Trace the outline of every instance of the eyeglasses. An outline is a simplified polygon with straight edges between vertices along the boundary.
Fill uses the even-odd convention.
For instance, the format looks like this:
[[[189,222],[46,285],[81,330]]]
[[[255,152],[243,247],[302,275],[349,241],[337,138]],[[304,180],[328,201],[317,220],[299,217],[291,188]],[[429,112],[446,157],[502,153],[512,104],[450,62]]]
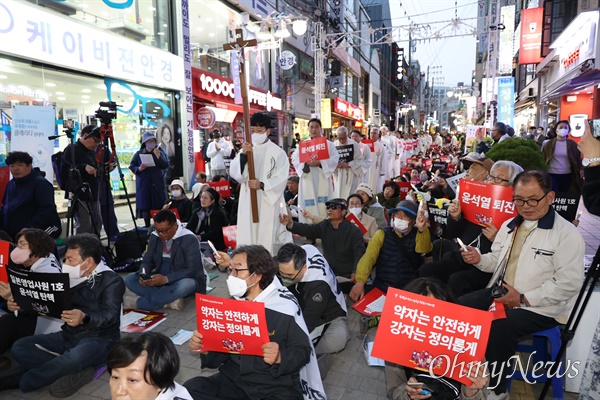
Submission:
[[[121,93],[126,95],[130,95],[133,99],[129,108],[125,109],[117,108],[118,111],[122,113],[131,115],[138,111],[138,106],[140,102],[142,106],[141,114],[149,125],[157,128],[158,124],[152,120],[160,117],[165,118],[170,117],[171,109],[164,103],[157,99],[140,96],[131,86],[124,82],[110,78],[105,78],[104,82],[107,89],[107,96],[109,101],[113,101],[113,93],[117,94]],[[156,109],[162,109],[162,112],[156,113],[156,110],[152,113],[147,111]]]
[[[296,274],[292,277],[289,276],[290,274],[281,273],[280,271],[277,272],[278,276],[283,277],[281,278],[286,278],[294,280],[296,279],[302,269],[302,268],[298,270]]]
[[[326,204],[326,209],[329,210],[341,210],[347,208],[343,205],[339,204],[328,204],[327,206]]]
[[[508,183],[511,181],[498,177],[494,176],[490,174],[487,175],[487,180],[492,182],[495,183],[500,183],[504,182]]]
[[[514,199],[513,197],[513,201],[516,206],[521,207],[525,205],[526,204],[530,207],[536,207],[539,203],[542,200],[546,197],[549,192],[548,191],[545,195],[538,199],[530,199],[526,200],[520,199]]]
[[[172,224],[171,226],[165,229],[159,230],[161,229],[155,229],[155,231],[159,234],[165,234],[169,232],[176,224]]]
[[[247,271],[250,269],[248,268],[238,268],[240,269],[231,268],[230,266],[228,267],[227,268],[227,273],[230,275],[234,275],[232,276],[237,277],[240,270],[241,271]]]

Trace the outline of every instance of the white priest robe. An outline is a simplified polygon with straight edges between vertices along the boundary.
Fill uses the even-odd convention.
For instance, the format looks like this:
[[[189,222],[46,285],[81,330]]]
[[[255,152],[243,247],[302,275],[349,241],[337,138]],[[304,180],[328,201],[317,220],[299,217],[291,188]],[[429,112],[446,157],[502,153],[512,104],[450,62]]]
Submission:
[[[289,162],[284,150],[269,140],[261,145],[253,145],[253,152],[256,178],[264,184],[264,190],[256,190],[259,219],[258,223],[252,223],[250,190],[248,186],[248,168],[246,163],[242,171],[240,167],[241,152],[230,162],[230,176],[241,184],[240,189],[237,223],[237,246],[253,244],[264,246],[271,254],[275,254],[283,244],[292,242],[292,236],[285,226],[279,222],[279,214],[288,210],[280,206],[285,203],[283,194],[286,186],[289,173]]]
[[[375,151],[372,155],[373,162],[370,169],[367,183],[373,192],[373,194],[380,192],[382,188],[387,168],[387,157],[386,148],[378,141],[374,141],[374,147]]]
[[[334,198],[333,182],[331,178],[338,164],[339,156],[336,148],[331,141],[327,140],[327,145],[329,154],[329,158],[324,160],[320,160],[321,167],[309,167],[309,173],[304,172],[305,163],[301,163],[299,159],[300,155],[299,146],[294,152],[292,156],[292,163],[300,179],[298,193],[298,205],[301,209],[305,210],[314,215],[319,215],[324,218],[326,217],[326,208],[325,203],[330,199]],[[312,223],[312,220],[305,218],[301,213],[299,216],[299,222],[306,223]]]
[[[363,172],[359,183],[368,183],[369,172],[371,167],[373,163],[372,153],[368,145],[363,143],[359,143],[360,148],[363,156],[363,160],[361,168]]]
[[[394,173],[395,157],[397,149],[397,141],[395,137],[390,134],[381,137],[381,141],[386,145],[388,151],[387,154],[388,162],[387,160],[386,179],[390,180],[396,176]]]
[[[357,187],[364,172],[362,168],[363,162],[363,155],[360,148],[360,145],[355,142],[351,139],[347,139],[346,143],[343,145],[337,139],[334,143],[335,146],[353,145],[353,160],[348,163],[349,168],[337,168],[335,171],[333,176],[334,180],[334,197],[347,199],[350,194],[355,193]]]

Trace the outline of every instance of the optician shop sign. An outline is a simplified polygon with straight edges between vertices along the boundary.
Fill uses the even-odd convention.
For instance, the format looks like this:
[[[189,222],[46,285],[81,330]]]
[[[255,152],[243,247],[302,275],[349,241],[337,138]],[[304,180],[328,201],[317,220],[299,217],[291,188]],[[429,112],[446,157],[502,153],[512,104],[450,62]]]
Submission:
[[[160,49],[140,43],[52,12],[47,12],[43,8],[23,2],[11,0],[1,0],[0,5],[0,53],[13,54],[19,56],[25,55],[39,61],[61,66],[74,70],[78,70],[168,89],[185,90],[184,73],[184,62],[182,58]]]
[[[231,103],[235,96],[234,91],[234,84],[232,80],[221,76],[197,69],[192,69],[194,83],[193,87],[194,95],[203,98]],[[250,105],[256,105],[269,111],[273,110],[282,111],[282,99],[270,93],[257,89],[250,88],[248,92],[248,98]]]

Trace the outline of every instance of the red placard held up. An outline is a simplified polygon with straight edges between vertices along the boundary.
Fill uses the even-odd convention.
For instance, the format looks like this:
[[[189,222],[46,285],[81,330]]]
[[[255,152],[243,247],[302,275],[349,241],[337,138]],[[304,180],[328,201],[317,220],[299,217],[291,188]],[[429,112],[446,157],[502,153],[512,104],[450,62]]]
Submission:
[[[223,236],[224,238],[224,242],[226,246],[231,246],[232,249],[235,249],[237,244],[236,239],[237,241],[237,225],[229,225],[231,226],[226,226],[222,227]]]
[[[508,219],[516,217],[517,213],[513,201],[513,189],[510,187],[506,187],[468,180],[460,179],[460,204],[465,219],[476,224],[481,225],[485,223],[492,223],[498,228]]]
[[[324,160],[329,158],[329,153],[327,145],[327,139],[324,137],[314,139],[301,141],[299,144],[299,161],[303,163],[308,162],[312,160]]]
[[[263,302],[251,302],[214,297],[200,294],[196,294],[197,327],[203,338],[203,351],[209,351],[248,355],[263,356],[262,346],[270,341],[266,321],[265,307]]]
[[[367,230],[357,217],[353,214],[352,213],[348,213],[346,216],[346,219],[353,224],[358,227],[363,235],[367,232]]]
[[[361,140],[361,143],[368,145],[371,152],[372,153],[376,152],[375,151],[374,142],[372,139],[365,139]]]
[[[370,291],[352,306],[353,309],[360,313],[364,315],[371,316],[379,316],[383,313],[377,310],[376,304],[378,303],[373,304],[374,302],[378,302],[385,301],[386,295],[379,288],[374,288]],[[370,307],[375,307],[375,310],[374,310]],[[380,298],[383,296],[383,299]]]
[[[10,251],[10,242],[6,241],[0,241],[0,282],[8,283],[8,274],[6,268],[8,264]]]
[[[372,355],[379,358],[411,368],[450,378],[467,385],[471,385],[471,381],[462,374],[459,363],[463,362],[468,367],[469,363],[483,361],[487,345],[493,315],[489,312],[478,310],[389,287],[374,345]]]
[[[180,217],[177,208],[169,208],[169,211],[172,211],[175,215],[178,221],[179,220],[180,222]],[[152,218],[161,210],[150,210],[150,214]]]
[[[221,197],[222,198],[226,198],[231,196],[230,189],[231,191],[231,189],[229,181],[221,181],[217,182],[207,182],[209,186],[213,188]]]
[[[423,169],[430,170],[432,166],[432,159],[428,158],[429,159],[422,159],[422,163]]]

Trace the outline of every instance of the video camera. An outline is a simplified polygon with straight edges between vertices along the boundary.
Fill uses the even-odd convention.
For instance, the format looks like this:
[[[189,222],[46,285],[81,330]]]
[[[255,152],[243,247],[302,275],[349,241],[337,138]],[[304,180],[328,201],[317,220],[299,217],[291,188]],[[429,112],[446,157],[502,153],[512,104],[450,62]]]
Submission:
[[[112,120],[117,118],[117,106],[116,102],[108,101],[110,102],[99,102],[99,107],[95,113],[95,117],[99,119],[103,122],[109,122]]]

